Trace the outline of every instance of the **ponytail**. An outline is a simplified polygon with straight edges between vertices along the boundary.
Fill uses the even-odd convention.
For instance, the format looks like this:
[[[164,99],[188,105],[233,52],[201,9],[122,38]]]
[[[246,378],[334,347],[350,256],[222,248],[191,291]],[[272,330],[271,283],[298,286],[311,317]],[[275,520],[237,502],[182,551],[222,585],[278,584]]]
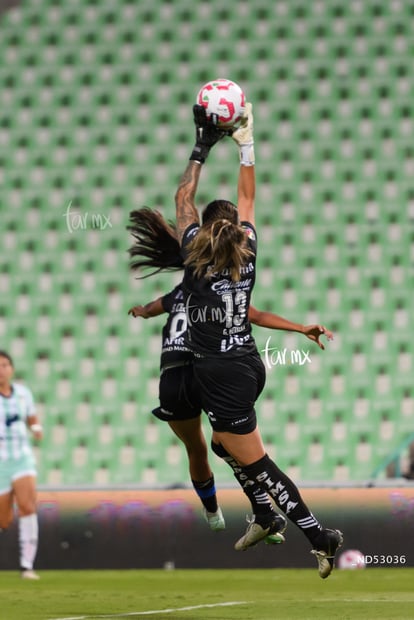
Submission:
[[[180,246],[177,238],[176,227],[174,223],[166,221],[160,212],[146,207],[130,212],[130,220],[127,229],[135,239],[135,243],[128,250],[130,258],[130,268],[135,271],[144,268],[154,268],[152,272],[143,277],[148,277],[162,271],[169,271],[182,270],[184,266],[180,251]]]
[[[199,278],[203,276],[209,279],[215,273],[229,269],[232,281],[240,281],[240,270],[253,253],[248,247],[246,233],[241,226],[227,219],[219,219],[202,225],[194,239],[187,245],[188,253],[184,264],[193,267],[195,276]]]

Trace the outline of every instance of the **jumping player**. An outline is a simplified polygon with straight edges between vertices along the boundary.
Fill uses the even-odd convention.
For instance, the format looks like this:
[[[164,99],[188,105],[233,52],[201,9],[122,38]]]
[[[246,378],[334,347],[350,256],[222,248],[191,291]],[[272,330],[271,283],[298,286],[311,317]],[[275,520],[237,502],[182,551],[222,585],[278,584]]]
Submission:
[[[239,148],[240,163],[237,207],[227,200],[214,200],[204,209],[201,223],[195,204],[195,197],[202,168],[212,146],[227,134],[216,125],[216,118],[207,119],[205,109],[197,105],[193,107],[196,130],[196,140],[187,166],[182,176],[175,196],[177,231],[186,267],[183,282],[184,300],[187,316],[187,343],[194,355],[193,370],[201,392],[202,407],[206,411],[213,430],[212,446],[217,455],[230,454],[238,464],[245,479],[259,485],[308,539],[318,562],[319,573],[322,578],[328,577],[332,570],[336,551],[343,541],[342,532],[323,527],[304,502],[296,485],[266,454],[257,423],[254,405],[265,384],[265,371],[254,341],[248,316],[251,292],[255,283],[257,238],[254,224],[255,166],[252,105],[247,103],[241,125],[232,135]],[[249,525],[245,534],[235,545],[236,549],[244,549],[264,539],[272,530],[272,523],[261,523],[255,518]]]
[[[144,305],[137,305],[129,310],[129,314],[146,319],[168,313],[168,318],[162,330],[162,348],[160,365],[159,406],[151,412],[158,418],[167,422],[173,431],[184,444],[187,452],[192,483],[204,506],[204,514],[212,530],[224,529],[224,518],[217,502],[214,478],[208,459],[207,447],[201,423],[201,405],[199,393],[193,376],[192,367],[193,356],[185,343],[185,335],[187,322],[181,285],[177,285],[170,293]],[[301,332],[323,348],[319,338],[324,333],[328,339],[332,338],[332,333],[321,325],[302,326],[271,313],[259,311],[250,306],[249,316],[252,323],[270,328]],[[251,502],[254,515],[260,519],[259,515],[273,514],[273,509],[266,494],[256,485],[250,485],[244,491]],[[142,210],[133,214],[135,223],[134,229],[137,235],[137,223],[144,211],[144,220],[155,218],[162,223],[158,213]],[[237,481],[243,485],[238,465],[230,456],[223,454],[223,458],[232,468]],[[270,538],[266,542],[283,542],[280,534]],[[160,268],[160,259],[155,259]],[[138,242],[133,248],[137,251]]]
[[[160,406],[153,410],[153,414],[160,419],[167,421],[174,432],[183,442],[188,454],[190,474],[194,487],[204,506],[204,512],[211,529],[223,529],[224,521],[217,502],[213,476],[208,460],[206,444],[201,425],[201,405],[199,391],[196,385],[191,366],[193,357],[185,342],[187,320],[183,299],[182,286],[178,285],[168,294],[144,305],[137,305],[129,310],[129,314],[147,319],[168,312],[168,318],[162,333],[161,374],[159,388]],[[174,223],[165,221],[160,212],[145,207],[131,212],[128,228],[135,240],[129,250],[132,270],[153,269],[152,274],[165,270],[182,270],[184,267]],[[324,334],[328,339],[332,339],[332,332],[320,325],[300,325],[270,312],[261,312],[250,305],[249,318],[253,324],[273,329],[300,332],[324,349],[319,337]],[[237,462],[222,449],[221,456],[231,467],[235,476],[251,503],[255,525],[267,523],[276,517],[267,493],[263,492],[257,484],[246,484]],[[283,542],[283,536],[280,532],[266,536],[266,542],[271,543]],[[254,543],[245,546],[241,542],[238,548],[246,548]]]

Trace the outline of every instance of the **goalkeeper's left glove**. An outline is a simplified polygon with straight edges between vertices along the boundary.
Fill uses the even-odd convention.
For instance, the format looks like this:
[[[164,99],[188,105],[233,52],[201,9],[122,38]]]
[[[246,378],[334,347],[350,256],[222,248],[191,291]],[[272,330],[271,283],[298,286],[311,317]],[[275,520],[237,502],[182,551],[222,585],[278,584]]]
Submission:
[[[251,166],[255,164],[254,142],[253,129],[253,119],[252,104],[247,101],[240,125],[237,129],[232,132],[231,136],[239,146],[240,165]]]

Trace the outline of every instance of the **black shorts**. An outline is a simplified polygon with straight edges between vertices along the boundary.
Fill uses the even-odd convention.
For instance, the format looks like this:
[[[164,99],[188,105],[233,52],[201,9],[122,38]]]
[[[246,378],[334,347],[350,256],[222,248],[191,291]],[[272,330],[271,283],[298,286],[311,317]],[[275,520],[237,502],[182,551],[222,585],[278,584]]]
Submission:
[[[196,388],[193,372],[193,365],[187,363],[186,365],[176,366],[162,371],[159,386],[159,397],[160,405],[151,412],[158,418],[165,421],[187,420],[201,416],[201,409],[200,390]]]
[[[265,384],[265,368],[258,352],[237,358],[223,359],[196,358],[194,362],[194,374],[201,390],[201,403],[209,418],[210,423],[213,429],[219,432],[225,431],[237,434],[246,434],[252,432],[256,427],[257,423],[254,405]]]

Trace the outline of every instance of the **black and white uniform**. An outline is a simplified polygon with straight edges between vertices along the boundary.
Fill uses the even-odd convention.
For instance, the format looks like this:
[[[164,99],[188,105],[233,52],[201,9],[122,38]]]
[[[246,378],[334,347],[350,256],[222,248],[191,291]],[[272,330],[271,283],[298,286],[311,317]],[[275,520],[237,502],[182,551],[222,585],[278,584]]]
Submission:
[[[241,271],[239,282],[232,281],[229,270],[212,274],[211,278],[196,278],[191,267],[185,269],[183,284],[187,322],[186,344],[194,354],[194,376],[200,387],[202,407],[206,411],[213,429],[240,434],[247,434],[256,428],[256,416],[254,404],[263,389],[265,381],[265,369],[252,334],[248,314],[251,294],[255,281],[257,240],[254,227],[249,222],[241,222],[248,239],[248,245],[253,254]],[[193,224],[186,229],[183,237],[182,250],[183,258],[187,256],[187,247],[200,228],[197,224]]]
[[[185,341],[185,334],[187,326],[187,319],[183,299],[183,292],[180,284],[169,293],[162,297],[162,306],[168,314],[168,319],[162,330],[162,347],[160,365],[161,373],[159,387],[159,394],[160,406],[152,411],[156,417],[165,421],[184,420],[201,416],[201,407],[199,390],[195,385],[192,366],[193,356]]]

